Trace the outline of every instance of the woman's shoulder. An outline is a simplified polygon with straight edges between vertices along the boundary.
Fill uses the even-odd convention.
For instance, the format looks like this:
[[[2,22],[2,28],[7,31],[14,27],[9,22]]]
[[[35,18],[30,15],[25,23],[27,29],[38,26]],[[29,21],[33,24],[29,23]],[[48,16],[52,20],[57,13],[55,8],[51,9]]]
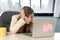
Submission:
[[[13,15],[12,18],[17,18],[21,15],[19,14],[15,15]]]

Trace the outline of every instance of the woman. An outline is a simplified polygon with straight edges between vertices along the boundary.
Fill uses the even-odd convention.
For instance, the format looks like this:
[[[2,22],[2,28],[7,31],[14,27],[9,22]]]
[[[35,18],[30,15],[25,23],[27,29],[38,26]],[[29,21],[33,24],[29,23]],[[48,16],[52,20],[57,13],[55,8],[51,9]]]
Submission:
[[[13,33],[32,33],[33,21],[34,13],[33,9],[27,6],[24,6],[21,10],[20,14],[16,15],[13,15],[12,18],[10,26],[10,32]]]

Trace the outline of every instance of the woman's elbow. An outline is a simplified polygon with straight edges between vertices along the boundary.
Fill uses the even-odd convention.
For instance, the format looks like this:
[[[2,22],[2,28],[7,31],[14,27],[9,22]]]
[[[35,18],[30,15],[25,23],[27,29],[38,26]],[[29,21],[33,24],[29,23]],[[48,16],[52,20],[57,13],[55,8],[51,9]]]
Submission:
[[[10,32],[11,34],[15,34],[17,32],[12,28],[10,26]]]

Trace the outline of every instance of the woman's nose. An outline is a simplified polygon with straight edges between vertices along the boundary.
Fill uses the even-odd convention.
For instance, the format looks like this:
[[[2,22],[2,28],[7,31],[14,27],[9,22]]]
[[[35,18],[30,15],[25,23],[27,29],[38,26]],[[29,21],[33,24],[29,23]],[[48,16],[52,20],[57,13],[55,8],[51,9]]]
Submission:
[[[29,18],[29,21],[31,21],[31,18]]]

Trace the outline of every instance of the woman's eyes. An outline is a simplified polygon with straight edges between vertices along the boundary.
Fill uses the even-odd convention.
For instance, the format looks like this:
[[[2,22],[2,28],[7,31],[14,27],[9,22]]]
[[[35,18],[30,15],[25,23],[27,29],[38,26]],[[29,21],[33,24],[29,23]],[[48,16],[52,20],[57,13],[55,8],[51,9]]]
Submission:
[[[32,16],[31,18],[33,18]]]

